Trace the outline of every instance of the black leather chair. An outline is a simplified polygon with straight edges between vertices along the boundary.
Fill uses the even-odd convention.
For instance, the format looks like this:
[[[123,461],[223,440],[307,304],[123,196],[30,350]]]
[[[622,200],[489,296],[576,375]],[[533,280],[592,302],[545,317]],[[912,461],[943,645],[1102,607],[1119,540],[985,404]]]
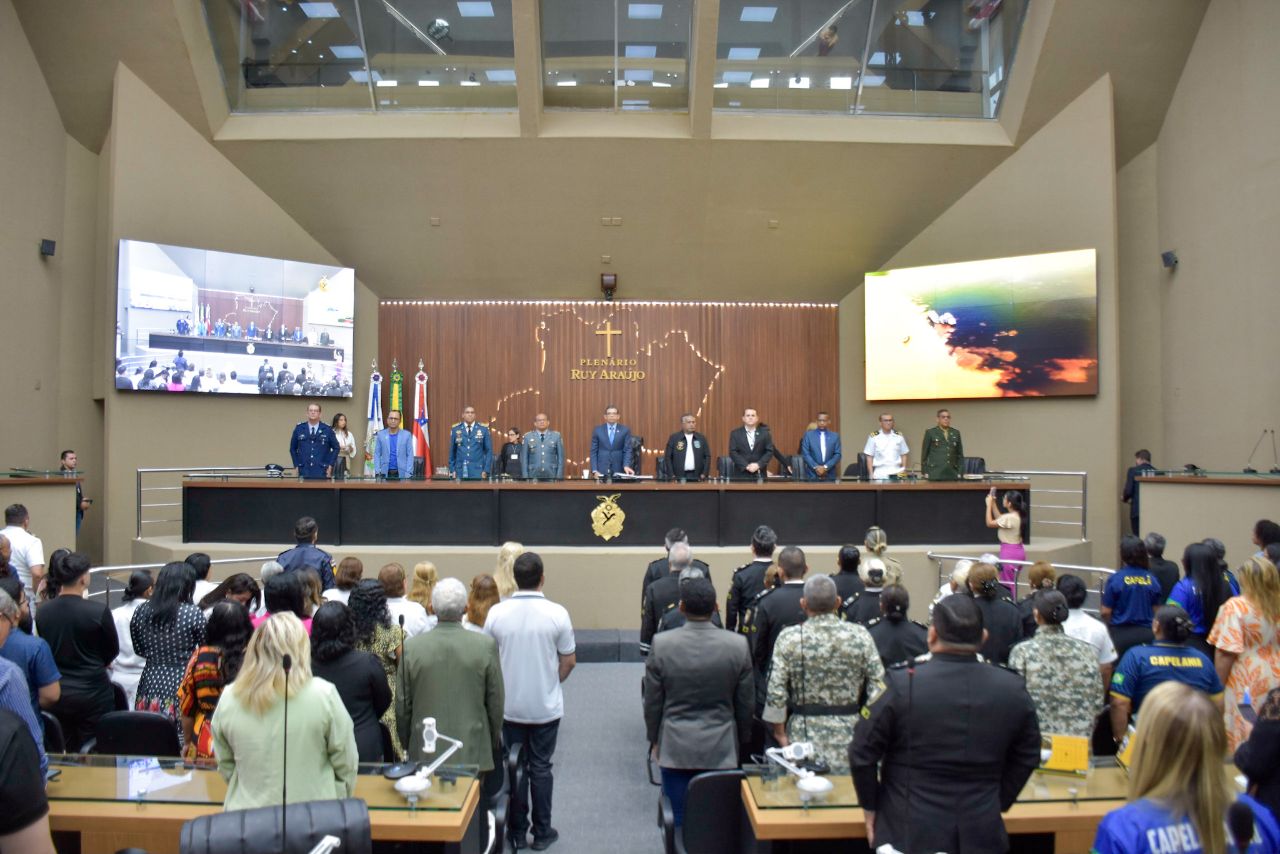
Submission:
[[[97,754],[160,757],[181,757],[181,749],[174,720],[156,712],[124,711],[106,713],[100,719],[96,728],[96,738],[83,750]]]
[[[373,854],[368,808],[363,800],[353,798],[341,800],[317,801],[289,804],[287,810],[287,839],[282,838],[281,808],[276,806],[201,816],[184,824],[180,836],[180,854],[306,854],[328,834],[341,840],[341,854]]]
[[[116,683],[112,682],[111,684],[113,695],[113,709],[116,711],[129,711],[130,709],[126,691],[123,687]]]
[[[690,782],[686,798],[684,821],[679,833],[676,832],[671,804],[664,794],[661,800],[661,808],[665,853],[670,854],[720,854],[740,851],[742,846],[742,828],[745,815],[741,793],[741,782],[746,778],[740,769],[705,772],[694,777]]]
[[[64,733],[57,718],[47,711],[41,710],[40,714],[44,728],[43,745],[46,753],[65,753],[66,749]]]
[[[979,457],[969,457],[967,456],[962,459],[962,474],[967,475],[978,475],[985,474],[987,470],[985,458]]]
[[[858,454],[855,462],[849,464],[845,469],[843,473],[843,478],[848,479],[869,480],[871,475],[868,465],[866,456],[862,454]]]
[[[803,481],[805,478],[805,469],[803,457],[797,454],[789,457],[788,466],[788,471],[792,479],[796,481]]]
[[[631,449],[632,467],[636,475],[643,475],[644,449],[644,437],[632,434],[629,438],[628,443]]]
[[[666,460],[665,456],[657,458],[655,466],[655,478],[659,481],[668,481],[672,480],[669,464],[667,459]]]
[[[717,458],[717,476],[725,480],[729,479],[733,474],[733,466],[731,457],[727,456],[721,456]]]

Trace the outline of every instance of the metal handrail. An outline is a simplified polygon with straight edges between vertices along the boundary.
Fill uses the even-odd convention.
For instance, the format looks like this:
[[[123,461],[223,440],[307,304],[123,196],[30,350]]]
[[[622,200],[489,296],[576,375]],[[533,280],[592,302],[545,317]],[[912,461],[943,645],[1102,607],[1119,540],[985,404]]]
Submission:
[[[1056,569],[1059,569],[1113,574],[1118,571],[1112,568],[1057,563],[1047,562]],[[962,555],[927,552],[926,557],[935,561],[950,560],[970,560],[975,562],[979,561],[979,556],[971,555]],[[997,560],[1001,564],[1008,564],[1020,567],[1032,566],[1039,561],[1016,560],[1000,558]]]
[[[100,574],[108,576],[106,589],[90,592],[86,595],[90,598],[101,596],[109,596],[113,592],[110,583],[110,573],[146,569],[155,569],[165,567],[166,563],[147,563],[138,564],[106,566],[89,569],[89,575]],[[219,559],[209,561],[211,565],[238,563],[263,562],[276,559],[277,555]]]
[[[143,507],[179,506],[175,504],[165,504],[143,505],[143,492],[173,489],[176,487],[143,487],[144,475],[165,473],[206,474],[233,472],[263,471],[263,466],[186,466],[184,467],[164,467],[140,468],[136,470],[136,527],[135,538],[142,539]],[[180,520],[164,519],[166,520],[149,520],[159,522],[172,522]]]
[[[1008,471],[991,471],[986,473],[990,475],[1018,476],[1023,477],[1041,476],[1050,477],[1080,477],[1080,490],[1036,490],[1058,494],[1080,494],[1081,504],[1079,508],[1051,505],[1033,505],[1032,509],[1079,509],[1080,515],[1079,522],[1043,521],[1032,520],[1035,524],[1079,526],[1080,530],[1080,540],[1087,540],[1088,500],[1088,475],[1087,471],[1067,470],[1012,470]]]

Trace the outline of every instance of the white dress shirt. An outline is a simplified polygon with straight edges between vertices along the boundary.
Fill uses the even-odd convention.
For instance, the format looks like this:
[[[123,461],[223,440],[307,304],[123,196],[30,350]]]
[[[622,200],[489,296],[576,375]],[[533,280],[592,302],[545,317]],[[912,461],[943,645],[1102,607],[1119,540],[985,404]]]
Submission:
[[[686,448],[684,466],[685,471],[690,471],[696,468],[693,444],[693,434],[683,433]]]
[[[391,614],[393,623],[398,623],[400,615],[404,614],[404,629],[407,637],[411,638],[430,630],[436,623],[436,618],[432,615],[428,615],[424,607],[420,604],[402,597],[387,598],[387,604]]]
[[[862,452],[872,460],[872,477],[878,479],[886,478],[894,474],[900,474],[904,469],[901,459],[910,452],[904,436],[896,431],[886,433],[881,429],[869,437]]]

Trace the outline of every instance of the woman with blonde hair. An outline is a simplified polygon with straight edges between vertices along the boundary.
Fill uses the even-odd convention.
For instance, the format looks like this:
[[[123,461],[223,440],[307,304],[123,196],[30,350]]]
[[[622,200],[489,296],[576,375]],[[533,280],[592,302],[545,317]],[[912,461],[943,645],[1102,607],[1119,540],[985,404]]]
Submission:
[[[1129,778],[1128,805],[1108,813],[1100,824],[1092,850],[1098,854],[1144,854],[1153,850],[1152,839],[1176,840],[1179,852],[1221,852],[1230,850],[1225,818],[1234,800],[1244,804],[1253,814],[1255,845],[1247,845],[1250,852],[1280,852],[1280,830],[1270,812],[1247,795],[1237,795],[1224,760],[1226,735],[1219,709],[1205,694],[1179,682],[1169,681],[1156,686],[1146,697],[1139,720]]]
[[[472,580],[468,594],[466,608],[462,621],[463,627],[482,632],[490,608],[500,600],[496,580],[490,574],[482,574],[477,576]]]
[[[436,567],[431,561],[421,561],[414,566],[412,585],[406,596],[409,600],[423,606],[429,615],[433,613],[431,602],[431,593],[438,580],[438,572]]]
[[[1253,556],[1237,570],[1242,595],[1227,600],[1220,608],[1207,641],[1215,650],[1215,667],[1225,688],[1225,716],[1229,747],[1233,751],[1248,738],[1252,726],[1239,711],[1239,704],[1247,695],[1255,704],[1261,702],[1271,690],[1280,686],[1280,573],[1272,562],[1264,557]]]
[[[506,600],[516,591],[517,587],[514,577],[513,568],[516,558],[524,552],[524,548],[520,543],[508,541],[501,546],[495,571],[493,574],[501,600]]]
[[[886,556],[888,542],[886,533],[880,526],[873,526],[868,529],[864,538],[864,544],[869,554],[868,556],[878,558],[885,564],[885,586],[902,585],[902,566],[896,559]]]
[[[288,802],[350,798],[355,787],[358,758],[352,722],[333,684],[312,676],[309,640],[300,620],[290,612],[275,613],[256,629],[248,644],[239,674],[220,698],[211,725],[218,770],[228,782],[224,808],[229,811],[278,804],[286,774]],[[289,709],[287,766],[282,760],[284,741],[284,699],[287,693]],[[286,675],[284,657],[290,658],[291,668]]]

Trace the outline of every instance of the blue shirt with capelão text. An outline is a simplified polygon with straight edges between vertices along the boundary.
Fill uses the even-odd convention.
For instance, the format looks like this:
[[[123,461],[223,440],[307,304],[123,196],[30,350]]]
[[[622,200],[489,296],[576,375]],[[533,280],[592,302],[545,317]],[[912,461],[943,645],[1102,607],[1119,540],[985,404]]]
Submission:
[[[1162,590],[1158,581],[1149,571],[1136,567],[1127,566],[1110,576],[1105,584],[1101,599],[1102,604],[1112,610],[1110,622],[1111,626],[1134,625],[1150,625],[1153,619],[1155,607],[1160,604]]]
[[[1107,814],[1100,823],[1091,854],[1197,854],[1204,851],[1199,835],[1189,817],[1173,815],[1170,810],[1153,800],[1141,799]],[[1243,793],[1238,799],[1252,810],[1254,818],[1254,835],[1247,848],[1248,854],[1277,854],[1280,850],[1280,829],[1270,811]],[[1228,832],[1227,838],[1231,851],[1236,850]]]

